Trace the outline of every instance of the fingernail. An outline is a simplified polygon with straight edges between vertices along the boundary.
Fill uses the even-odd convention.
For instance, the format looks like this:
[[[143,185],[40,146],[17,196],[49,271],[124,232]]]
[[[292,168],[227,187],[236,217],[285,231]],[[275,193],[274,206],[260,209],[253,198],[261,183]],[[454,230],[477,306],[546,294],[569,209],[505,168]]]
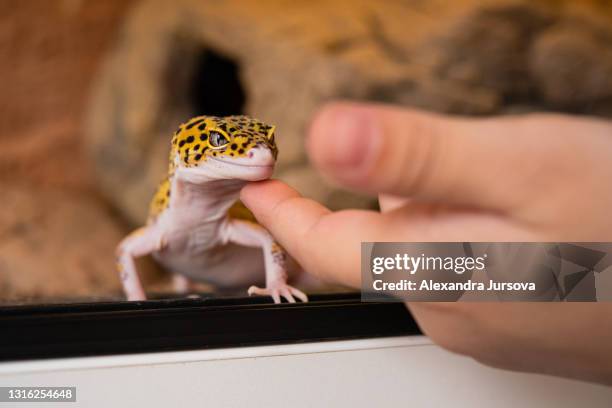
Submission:
[[[376,121],[366,112],[360,109],[354,109],[346,108],[336,110],[327,114],[328,116],[324,122],[328,128],[325,133],[327,136],[324,146],[320,146],[317,150],[321,152],[320,157],[322,164],[340,168],[353,169],[363,166],[367,160],[372,155],[378,133]]]

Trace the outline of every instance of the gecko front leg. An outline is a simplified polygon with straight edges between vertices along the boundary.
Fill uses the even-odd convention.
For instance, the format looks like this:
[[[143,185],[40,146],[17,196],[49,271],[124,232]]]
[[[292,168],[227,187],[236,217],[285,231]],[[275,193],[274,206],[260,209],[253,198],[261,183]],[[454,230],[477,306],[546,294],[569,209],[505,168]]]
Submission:
[[[117,264],[123,289],[128,300],[146,300],[146,296],[136,269],[134,258],[146,255],[163,248],[163,243],[161,237],[153,227],[144,227],[136,230],[127,236],[119,245],[117,249]]]
[[[307,296],[299,290],[287,284],[286,257],[285,251],[275,242],[273,238],[264,228],[257,224],[247,221],[234,219],[229,221],[226,227],[227,239],[232,242],[245,246],[262,248],[264,257],[265,268],[266,288],[260,288],[252,285],[248,290],[249,295],[267,295],[272,297],[275,303],[281,303],[281,296],[291,303],[295,303],[294,296],[304,302],[308,301]]]

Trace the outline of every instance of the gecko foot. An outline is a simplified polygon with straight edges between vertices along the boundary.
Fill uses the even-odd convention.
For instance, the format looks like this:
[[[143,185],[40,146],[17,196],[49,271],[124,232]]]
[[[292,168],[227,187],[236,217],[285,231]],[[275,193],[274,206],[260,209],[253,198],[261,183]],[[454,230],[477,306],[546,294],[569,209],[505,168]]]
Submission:
[[[289,303],[296,303],[295,297],[304,302],[308,302],[308,297],[304,293],[297,289],[283,282],[274,284],[269,287],[264,288],[260,288],[255,286],[251,286],[248,290],[249,297],[250,296],[254,295],[271,296],[275,303],[281,303],[281,296],[285,298]]]

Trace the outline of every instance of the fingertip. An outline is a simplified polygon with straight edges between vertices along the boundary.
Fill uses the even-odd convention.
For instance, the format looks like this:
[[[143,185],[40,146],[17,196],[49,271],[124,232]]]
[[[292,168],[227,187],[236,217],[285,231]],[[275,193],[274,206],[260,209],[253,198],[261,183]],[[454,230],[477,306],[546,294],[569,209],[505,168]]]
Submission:
[[[240,200],[255,216],[260,221],[266,217],[276,206],[279,202],[295,196],[299,194],[293,189],[281,181],[277,180],[265,180],[252,182],[243,187],[240,193]]]

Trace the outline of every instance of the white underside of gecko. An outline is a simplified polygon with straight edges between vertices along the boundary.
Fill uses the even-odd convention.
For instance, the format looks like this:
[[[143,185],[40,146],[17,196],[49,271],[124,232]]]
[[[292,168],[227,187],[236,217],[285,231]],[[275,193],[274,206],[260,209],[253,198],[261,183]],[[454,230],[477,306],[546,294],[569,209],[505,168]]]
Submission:
[[[175,191],[181,191],[171,203],[169,209],[161,215],[154,226],[163,237],[164,248],[151,254],[165,268],[195,281],[207,282],[219,287],[229,287],[263,283],[265,275],[264,259],[262,249],[238,245],[231,241],[232,222],[227,215],[227,209],[236,201],[238,193],[244,182],[232,182],[230,186],[226,180],[222,183],[211,182],[211,185],[204,188],[198,185],[174,185]],[[215,188],[215,200],[211,202],[209,188]]]

